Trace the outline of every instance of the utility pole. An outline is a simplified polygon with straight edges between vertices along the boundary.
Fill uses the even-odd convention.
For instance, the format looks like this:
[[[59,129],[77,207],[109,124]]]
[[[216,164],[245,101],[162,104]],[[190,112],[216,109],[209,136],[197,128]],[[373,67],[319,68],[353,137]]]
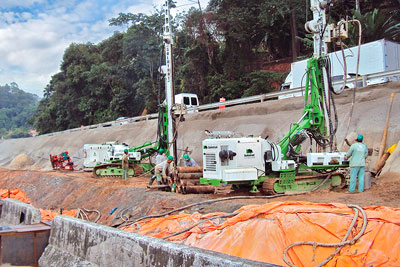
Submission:
[[[169,2],[170,1],[166,0],[164,5],[165,11],[165,22],[163,32],[163,39],[165,50],[165,64],[162,69],[162,70],[165,75],[165,91],[167,107],[168,127],[169,154],[176,160],[177,151],[176,142],[176,133],[175,120],[171,111],[172,108],[175,103],[174,97],[173,72],[173,58],[172,54],[173,38],[170,21],[170,9]]]

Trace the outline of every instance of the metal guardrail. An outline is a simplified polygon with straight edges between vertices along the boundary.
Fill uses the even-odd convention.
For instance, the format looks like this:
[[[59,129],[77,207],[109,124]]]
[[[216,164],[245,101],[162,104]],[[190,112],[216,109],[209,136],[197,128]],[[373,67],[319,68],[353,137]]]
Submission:
[[[97,124],[79,127],[57,132],[50,133],[41,135],[39,136],[51,136],[55,134],[64,133],[74,132],[79,131],[92,129],[109,127],[113,126],[120,125],[137,122],[137,121],[141,121],[153,119],[158,118],[158,114],[156,113],[152,113],[154,114],[150,114],[142,116],[138,116],[124,119],[106,122]]]
[[[300,87],[282,91],[274,92],[231,100],[226,101],[222,103],[219,102],[215,103],[205,104],[193,109],[188,109],[188,111],[195,110],[199,111],[199,112],[218,108],[222,105],[226,106],[230,106],[246,104],[257,102],[262,102],[273,99],[277,99],[281,96],[293,94],[300,93],[304,91],[304,87]],[[76,128],[66,130],[57,132],[40,135],[41,136],[51,136],[56,134],[63,133],[73,132],[91,129],[101,128],[132,123],[139,121],[154,119],[158,118],[158,114],[156,113],[119,120],[112,121]],[[364,87],[368,85],[367,81],[372,79],[389,78],[395,76],[400,76],[400,69],[398,70],[390,71],[371,74],[359,76],[358,80],[362,81]],[[355,83],[355,77],[347,78],[347,83]],[[335,81],[332,85],[338,85],[343,84],[343,81]]]

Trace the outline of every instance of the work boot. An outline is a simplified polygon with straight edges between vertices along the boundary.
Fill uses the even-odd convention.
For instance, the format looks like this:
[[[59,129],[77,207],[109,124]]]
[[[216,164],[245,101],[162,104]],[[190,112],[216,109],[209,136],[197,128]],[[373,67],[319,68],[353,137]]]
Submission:
[[[148,188],[150,188],[156,178],[155,174],[154,176],[151,177],[149,181],[149,183],[147,187]]]

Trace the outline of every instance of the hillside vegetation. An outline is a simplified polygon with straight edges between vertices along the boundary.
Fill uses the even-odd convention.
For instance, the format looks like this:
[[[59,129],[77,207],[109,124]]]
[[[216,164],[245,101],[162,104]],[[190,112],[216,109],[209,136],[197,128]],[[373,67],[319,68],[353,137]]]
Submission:
[[[36,105],[39,99],[35,94],[27,93],[20,89],[16,83],[12,83],[9,85],[7,84],[3,86],[0,86],[0,136],[3,138],[16,138],[29,136],[28,131],[30,128],[28,121],[34,113],[36,108]]]
[[[177,15],[172,22],[175,35],[174,54],[174,79],[176,92],[190,92],[198,94],[201,103],[216,102],[221,96],[230,99],[264,93],[277,89],[287,73],[273,72],[263,69],[263,64],[283,60],[288,63],[311,55],[312,42],[309,35],[304,33],[304,23],[313,18],[306,0],[250,0],[246,1],[232,0],[210,0],[206,9],[194,8],[185,13]],[[41,133],[45,133],[113,120],[120,116],[127,117],[140,115],[145,108],[149,112],[156,112],[158,103],[164,99],[164,80],[159,74],[160,65],[163,61],[163,52],[161,36],[164,19],[162,10],[154,10],[151,15],[124,13],[110,20],[110,26],[126,26],[126,32],[117,32],[109,38],[97,44],[72,44],[65,50],[60,72],[54,75],[44,91],[44,97],[40,102],[34,120],[34,125]],[[363,42],[384,38],[399,41],[399,1],[361,1],[361,10],[355,11],[355,1],[338,0],[327,12],[329,22],[337,22],[340,18],[354,17],[360,20],[364,29]],[[358,30],[352,26],[350,38],[346,41],[348,45],[354,45],[358,39]]]

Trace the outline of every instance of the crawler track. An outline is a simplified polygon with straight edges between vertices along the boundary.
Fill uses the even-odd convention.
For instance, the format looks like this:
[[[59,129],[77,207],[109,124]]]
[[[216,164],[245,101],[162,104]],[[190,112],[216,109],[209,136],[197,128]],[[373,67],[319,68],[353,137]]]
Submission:
[[[117,163],[110,163],[108,164],[102,164],[95,167],[93,169],[92,173],[94,178],[109,177],[122,178],[122,169],[121,164]],[[134,177],[140,175],[144,172],[143,168],[139,165],[135,164],[130,164],[129,167],[129,177]]]
[[[262,187],[262,191],[267,195],[272,195],[280,193],[297,192],[303,192],[312,190],[319,182],[324,180],[329,174],[316,174],[318,175],[298,176],[295,179],[296,186],[300,187],[299,190],[294,191],[289,189],[282,192],[277,192],[275,189],[275,184],[279,183],[279,178],[268,178],[263,182]],[[333,174],[333,176],[339,176],[341,181],[339,185],[333,185],[341,188],[345,185],[345,178],[343,174],[338,172]],[[325,183],[328,185],[332,185],[332,180]]]

